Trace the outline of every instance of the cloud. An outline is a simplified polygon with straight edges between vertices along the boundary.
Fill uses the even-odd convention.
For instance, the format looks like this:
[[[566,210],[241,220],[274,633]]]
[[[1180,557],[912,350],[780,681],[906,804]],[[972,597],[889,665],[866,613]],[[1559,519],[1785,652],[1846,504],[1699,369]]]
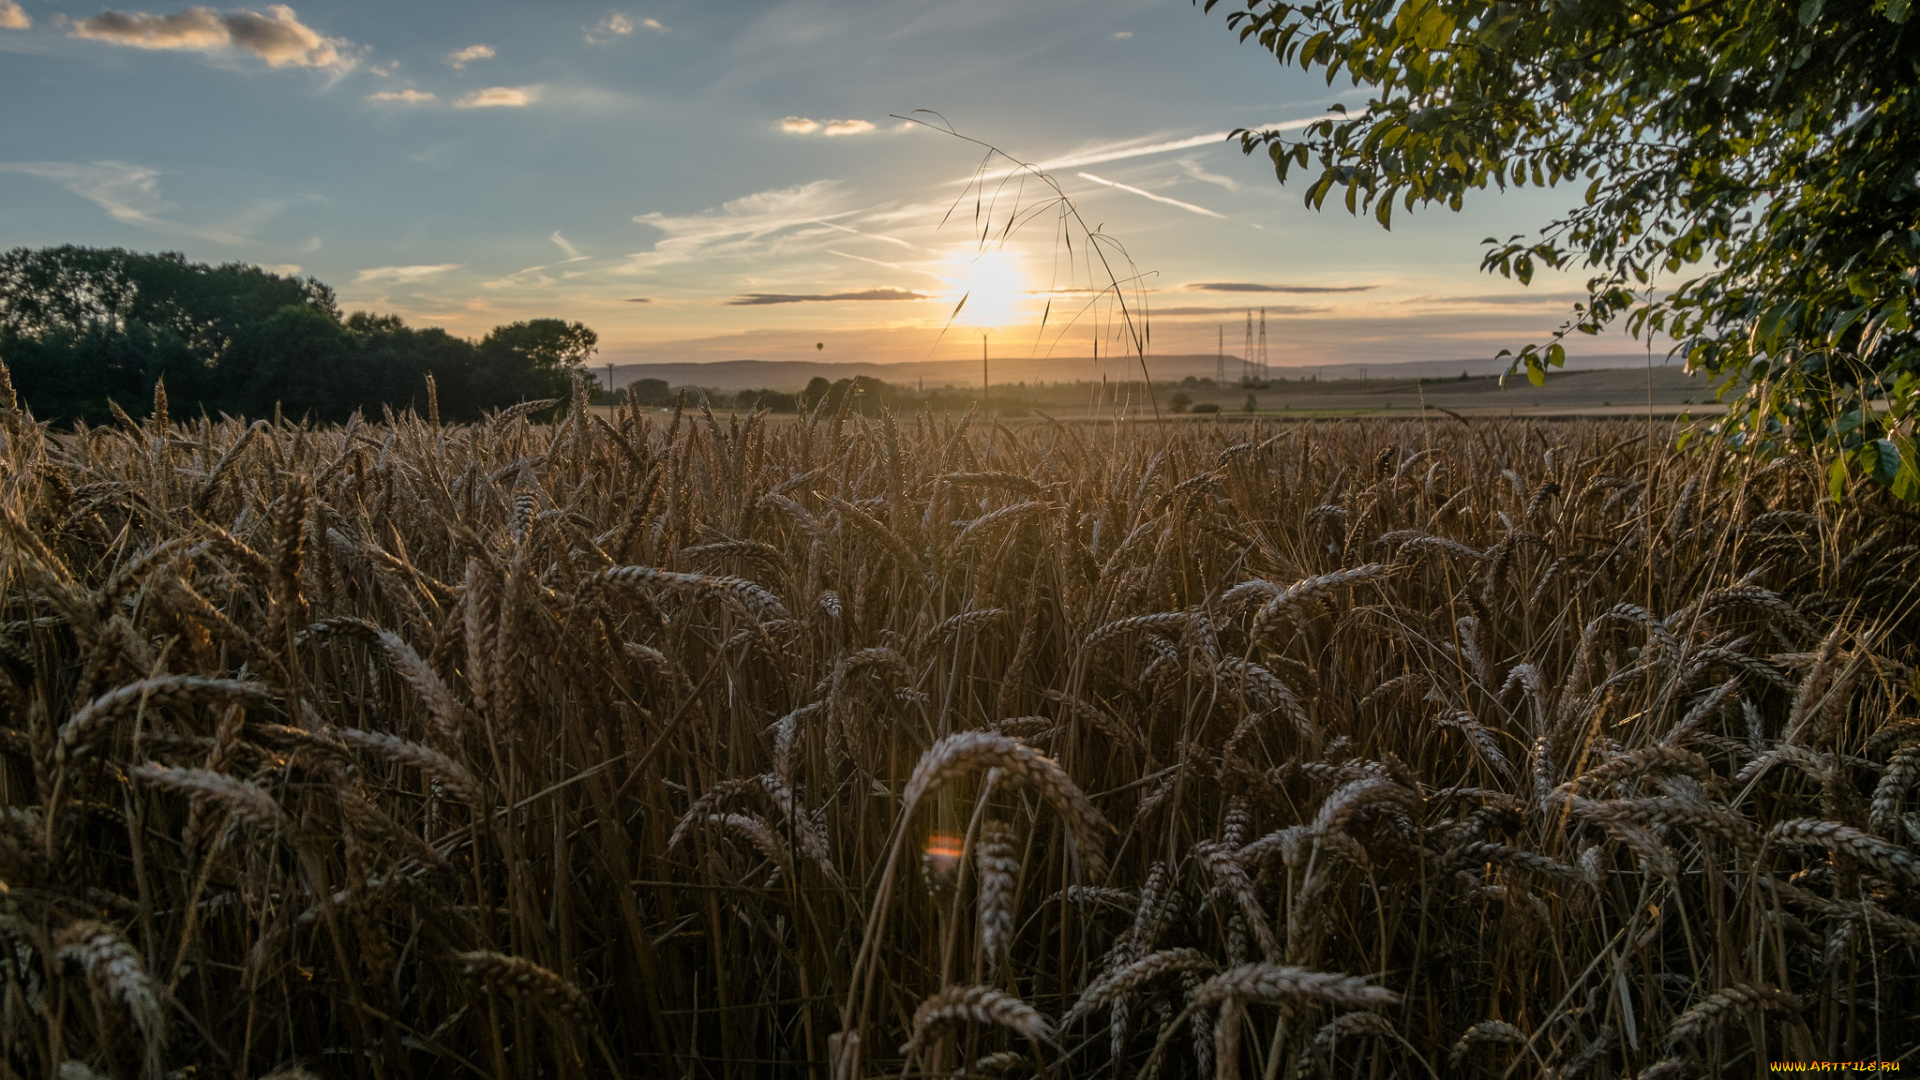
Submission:
[[[32,27],[32,20],[16,0],[0,0],[0,29],[26,30]]]
[[[409,104],[417,104],[435,100],[435,93],[410,89],[398,91],[382,91],[367,95],[367,100],[381,102],[397,102]]]
[[[572,243],[565,239],[559,230],[555,230],[548,238],[568,256],[570,260],[588,258],[582,255]]]
[[[258,264],[259,269],[275,275],[287,277],[298,277],[302,271],[301,264]]]
[[[391,60],[386,62],[369,65],[366,69],[368,73],[381,78],[389,77],[396,73],[400,66],[399,60]]]
[[[1153,201],[1177,207],[1199,215],[1221,219],[1226,216],[1212,210],[1128,185],[1105,179],[1083,171],[1076,175],[1092,182],[1146,198]]]
[[[1438,305],[1453,306],[1476,305],[1521,306],[1550,304],[1561,305],[1590,300],[1589,294],[1582,292],[1556,292],[1552,293],[1528,293],[1512,294],[1437,296],[1425,295],[1410,297],[1404,303],[1412,305]]]
[[[455,69],[462,69],[466,64],[476,60],[492,58],[496,55],[496,50],[491,46],[483,44],[474,44],[447,54],[442,62]]]
[[[1194,291],[1239,293],[1271,293],[1304,294],[1349,293],[1368,291],[1378,287],[1374,285],[1354,286],[1324,286],[1227,282],[1189,283],[1182,288]]]
[[[164,215],[178,207],[163,197],[159,188],[160,170],[118,161],[98,161],[90,163],[38,162],[0,162],[0,171],[34,176],[55,182],[106,211],[114,220],[168,234],[194,237],[223,245],[252,246],[252,234],[299,199],[261,199],[222,222],[199,225],[178,222]]]
[[[651,298],[645,297],[632,297],[625,298],[625,302],[643,304],[652,302]]]
[[[727,306],[752,306],[815,302],[920,300],[929,298],[927,294],[899,288],[888,287],[828,294],[784,294],[756,293],[744,294],[727,301]]]
[[[822,180],[796,186],[756,192],[693,215],[673,215],[657,212],[636,215],[632,220],[664,233],[651,250],[631,255],[624,271],[635,272],[683,262],[717,258],[762,258],[824,247],[824,237],[834,234],[830,228],[818,228],[859,211],[840,209],[839,181]],[[799,235],[797,231],[812,225],[811,235]]]
[[[820,121],[798,116],[788,116],[781,121],[780,129],[788,134],[807,135],[817,132],[829,137],[836,136],[866,134],[876,130],[875,124],[863,119],[841,119]]]
[[[432,265],[392,266],[363,269],[355,277],[354,284],[393,283],[407,284],[421,281],[434,276],[462,268],[463,264],[438,264]]]
[[[1196,157],[1188,156],[1175,161],[1190,178],[1204,182],[1218,185],[1230,191],[1237,191],[1240,185],[1234,178],[1209,172],[1200,163]]]
[[[537,85],[518,87],[492,87],[472,92],[456,100],[453,104],[459,108],[524,107],[536,101],[544,87]]]
[[[616,37],[629,35],[642,28],[658,33],[666,33],[666,28],[657,20],[648,16],[637,20],[624,13],[615,13],[608,16],[586,33],[585,38],[589,43],[603,43]]]
[[[73,23],[73,36],[141,49],[216,52],[232,49],[251,53],[271,67],[349,69],[358,61],[341,51],[352,47],[345,39],[329,38],[299,22],[291,6],[275,4],[260,12],[238,10],[222,13],[201,5],[170,15],[108,11]]]
[[[1060,170],[1226,143],[1232,131],[1221,131],[1207,134],[1176,139],[1155,141],[1157,136],[1099,144],[1080,151],[1021,166],[1045,172]],[[1296,130],[1318,122],[1327,117],[1317,116],[1283,121],[1278,123],[1252,126],[1251,131],[1279,131]],[[1012,175],[1019,168],[1003,167],[968,176],[953,183],[974,183],[983,180],[996,180]]]
[[[1134,35],[1132,31],[1117,31],[1112,34],[1113,39],[1122,40],[1131,39]]]
[[[126,223],[152,226],[162,223],[158,215],[176,207],[161,197],[158,188],[159,171],[151,168],[115,161],[101,161],[88,164],[46,162],[0,163],[0,171],[26,174],[55,182],[104,209],[113,219]]]
[[[1153,317],[1223,316],[1229,319],[1239,319],[1247,309],[1238,307],[1230,308],[1192,306],[1182,307],[1151,308],[1148,313]],[[1299,315],[1327,313],[1334,309],[1328,307],[1280,306],[1269,305],[1262,310],[1275,315]]]

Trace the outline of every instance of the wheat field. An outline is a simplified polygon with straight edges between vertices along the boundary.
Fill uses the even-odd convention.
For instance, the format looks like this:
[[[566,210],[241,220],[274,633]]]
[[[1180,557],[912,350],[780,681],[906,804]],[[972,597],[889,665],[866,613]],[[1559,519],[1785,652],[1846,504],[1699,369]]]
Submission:
[[[411,414],[339,427],[166,417],[58,433],[0,399],[0,1071],[13,1078],[713,1076],[1554,1077],[1765,1075],[1768,1060],[1905,1060],[1920,1041],[1920,857],[1916,514],[1864,488],[1835,503],[1814,465],[1671,449],[1671,431],[1640,423],[1424,420],[1303,424],[984,423],[958,415],[730,417],[572,411],[539,426],[520,408],[462,428]]]

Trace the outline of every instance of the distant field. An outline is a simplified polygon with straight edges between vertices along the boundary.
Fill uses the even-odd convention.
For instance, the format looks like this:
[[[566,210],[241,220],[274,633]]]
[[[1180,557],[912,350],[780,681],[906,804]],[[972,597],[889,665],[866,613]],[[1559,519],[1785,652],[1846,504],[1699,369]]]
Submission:
[[[1220,420],[1247,419],[1247,396],[1254,396],[1256,417],[1271,419],[1306,416],[1394,416],[1429,408],[1468,415],[1537,418],[1615,417],[1648,416],[1706,415],[1722,411],[1705,379],[1688,377],[1677,365],[1552,372],[1540,388],[1517,376],[1503,389],[1497,375],[1442,378],[1343,379],[1277,379],[1253,385],[1155,386],[1161,416],[1171,416],[1170,400],[1176,392],[1188,395],[1194,405],[1215,404]],[[1103,387],[1095,383],[1005,384],[996,382],[991,391],[997,414],[1009,420],[1038,409],[1058,419],[1110,418],[1117,412],[1149,418],[1154,412],[1138,384]],[[920,400],[931,400],[938,410],[962,411],[977,398],[977,384],[916,393],[908,386],[900,413],[915,411]],[[714,407],[724,407],[723,394]]]

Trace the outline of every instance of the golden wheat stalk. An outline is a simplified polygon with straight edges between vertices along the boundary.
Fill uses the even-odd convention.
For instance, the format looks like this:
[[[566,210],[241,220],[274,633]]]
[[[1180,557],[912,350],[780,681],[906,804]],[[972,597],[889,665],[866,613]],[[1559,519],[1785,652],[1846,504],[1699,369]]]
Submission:
[[[148,763],[129,770],[133,777],[153,785],[189,795],[197,802],[218,804],[231,812],[236,819],[262,828],[274,828],[286,823],[278,803],[266,790],[251,782],[237,779],[201,768],[177,767]]]
[[[1103,835],[1111,827],[1078,787],[1057,763],[1017,739],[988,732],[970,731],[944,737],[924,752],[913,770],[903,795],[904,814],[909,816],[927,794],[935,788],[958,777],[987,769],[999,769],[1005,777],[1032,786],[1065,820],[1079,853],[1096,876],[1102,863]]]
[[[902,1047],[902,1052],[912,1058],[924,1048],[930,1038],[955,1026],[966,1024],[1004,1028],[1031,1041],[1043,1041],[1051,1038],[1051,1031],[1044,1017],[1031,1006],[1017,998],[987,986],[949,986],[922,1001],[913,1014],[909,1042]]]
[[[453,958],[467,976],[514,997],[525,997],[540,1006],[584,1026],[592,1023],[594,1014],[590,1000],[578,987],[550,970],[524,958],[483,950],[456,953]]]

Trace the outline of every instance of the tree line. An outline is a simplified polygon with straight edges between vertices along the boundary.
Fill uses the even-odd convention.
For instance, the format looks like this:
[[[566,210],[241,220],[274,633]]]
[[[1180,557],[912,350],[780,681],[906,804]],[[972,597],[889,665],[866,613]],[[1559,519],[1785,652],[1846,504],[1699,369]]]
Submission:
[[[275,274],[251,264],[194,264],[178,253],[151,254],[70,246],[38,249],[17,248],[0,257],[0,355],[22,400],[41,419],[95,423],[110,420],[114,407],[141,416],[162,379],[174,409],[257,417],[274,412],[317,420],[343,420],[356,410],[427,409],[428,375],[433,377],[440,414],[447,420],[474,420],[486,409],[567,395],[570,378],[594,351],[598,336],[581,323],[544,318],[499,326],[476,342],[437,329],[408,327],[398,316],[359,312],[342,315],[332,289],[315,279]]]
[[[714,408],[732,408],[745,411],[766,410],[777,413],[810,412],[818,408],[836,412],[847,394],[854,395],[847,407],[852,411],[868,416],[878,415],[882,409],[894,409],[903,396],[900,389],[881,380],[864,375],[833,381],[816,375],[800,392],[792,393],[763,388],[731,391],[693,386],[675,387],[660,378],[643,378],[629,383],[615,395],[616,404],[630,400],[643,407],[672,407],[684,391],[689,401],[704,399]]]

